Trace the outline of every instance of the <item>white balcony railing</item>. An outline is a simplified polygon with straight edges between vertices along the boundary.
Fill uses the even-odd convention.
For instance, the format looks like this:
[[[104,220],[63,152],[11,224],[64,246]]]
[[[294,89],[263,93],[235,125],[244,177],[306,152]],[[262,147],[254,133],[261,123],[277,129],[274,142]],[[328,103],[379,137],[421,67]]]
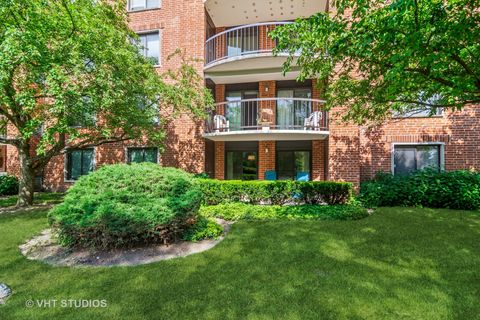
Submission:
[[[226,59],[251,56],[263,53],[271,53],[275,46],[275,41],[269,36],[269,32],[279,26],[292,23],[293,22],[270,22],[268,23],[260,23],[245,25],[229,29],[214,35],[206,40],[205,64],[207,66]]]
[[[289,130],[328,131],[328,113],[323,110],[324,101],[320,100],[303,98],[257,98],[224,102],[216,104],[217,111],[222,110],[221,112],[213,114],[207,121],[206,129],[207,133],[222,133],[257,130],[259,131],[270,130]]]

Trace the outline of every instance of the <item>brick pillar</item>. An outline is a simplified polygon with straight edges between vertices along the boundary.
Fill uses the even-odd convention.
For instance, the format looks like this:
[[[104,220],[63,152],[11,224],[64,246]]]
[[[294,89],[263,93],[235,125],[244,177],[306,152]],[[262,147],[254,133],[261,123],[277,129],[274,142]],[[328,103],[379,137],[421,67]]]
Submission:
[[[276,103],[273,99],[272,101],[264,101],[260,102],[260,111],[259,113],[260,121],[264,121],[264,120],[268,121],[271,125],[275,125],[276,119]],[[274,98],[276,95],[276,81],[259,81],[259,98]]]
[[[259,49],[262,50],[271,50],[275,48],[276,44],[274,40],[270,37],[269,38],[268,33],[274,30],[276,26],[272,26],[271,25],[267,26],[260,26],[258,31],[259,35]]]
[[[226,42],[227,37],[225,33],[223,35],[216,37],[215,40],[212,40],[215,47],[215,60],[221,59],[225,57],[227,53],[226,54],[226,49],[227,45]],[[226,30],[226,28],[224,27],[220,27],[215,29],[215,33],[217,34],[222,32]]]
[[[225,85],[223,84],[215,84],[215,98],[217,103],[225,102],[225,94],[226,96],[225,89]],[[217,108],[216,113],[220,115],[224,115],[225,113],[225,106],[223,105],[218,105]]]
[[[312,98],[315,99],[322,99],[321,88],[318,87],[318,81],[315,79],[313,79],[312,82]],[[312,111],[318,111],[321,109],[321,105],[314,103],[313,106]]]
[[[259,149],[258,153],[259,157],[258,162],[258,176],[259,180],[265,180],[265,172],[271,170],[275,170],[275,153],[276,155],[275,148],[275,141],[259,141]]]
[[[327,140],[313,140],[312,143],[312,180],[318,181],[321,180],[326,180],[325,168],[326,154]]]
[[[215,179],[222,180],[226,179],[225,178],[225,142],[221,141],[216,141],[215,144]]]

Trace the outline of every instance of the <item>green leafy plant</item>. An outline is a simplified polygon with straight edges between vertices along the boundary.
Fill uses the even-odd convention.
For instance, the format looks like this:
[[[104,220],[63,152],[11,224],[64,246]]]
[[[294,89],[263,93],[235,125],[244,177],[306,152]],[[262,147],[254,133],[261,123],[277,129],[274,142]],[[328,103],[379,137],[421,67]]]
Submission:
[[[4,176],[0,176],[0,195],[2,196],[9,195],[13,195],[18,193],[19,184],[17,178],[13,176],[5,175]]]
[[[78,246],[99,248],[120,247],[127,247],[139,244],[172,242],[180,238],[183,233],[195,219],[201,200],[201,194],[193,182],[193,176],[181,170],[173,168],[163,168],[155,164],[144,163],[140,164],[105,166],[89,175],[81,177],[68,191],[63,202],[50,211],[49,216],[50,223],[58,232],[62,244],[69,246]]]
[[[318,13],[307,19],[299,19],[294,23],[276,28],[270,33],[277,42],[276,52],[291,54],[284,67],[286,72],[297,65],[300,69],[299,79],[317,78],[326,101],[326,109],[337,106],[346,107],[345,118],[361,124],[373,120],[380,121],[390,117],[392,110],[402,113],[431,108],[432,112],[437,108],[460,109],[466,105],[480,103],[480,65],[479,61],[480,47],[480,15],[478,1],[472,0],[441,1],[431,0],[420,1],[404,0],[334,0],[330,11]]]
[[[331,205],[347,203],[352,197],[353,191],[353,187],[352,183],[324,181],[311,181],[307,182],[291,181],[242,181],[203,179],[199,179],[197,182],[203,194],[205,204],[210,205],[214,205],[227,202],[243,202],[253,204],[269,204],[280,205],[288,203],[295,203],[318,204],[325,203]]]
[[[456,209],[475,210],[480,208],[480,174],[476,172],[462,171],[439,172],[434,170],[425,170],[406,175],[398,175],[394,176],[390,174],[382,173],[377,174],[373,180],[365,182],[361,184],[359,199],[367,206],[373,207],[384,206],[420,206],[436,208],[445,208]]]
[[[165,124],[184,114],[196,119],[204,117],[213,100],[197,70],[197,61],[188,58],[179,51],[175,52],[178,67],[159,74],[148,58],[143,57],[139,37],[129,28],[124,0],[41,0],[10,0],[0,2],[0,118],[0,131],[4,132],[8,126],[15,134],[0,135],[0,143],[12,145],[18,153],[20,169],[18,206],[27,206],[33,203],[34,179],[53,157],[64,154],[67,148],[83,148],[128,140],[141,141],[147,136],[149,144],[162,147],[165,136]],[[160,116],[159,125],[152,125]]]
[[[223,227],[217,223],[212,219],[203,217],[199,217],[195,224],[194,224],[187,229],[183,235],[182,239],[188,241],[198,241],[206,239],[218,239],[223,233]]]
[[[367,217],[368,213],[366,209],[357,205],[334,205],[330,206],[324,205],[278,206],[280,205],[271,205],[267,206],[259,205],[254,205],[243,203],[226,203],[212,206],[202,206],[200,210],[200,215],[211,218],[221,218],[227,220],[279,220],[290,219],[294,220],[299,219],[341,220],[355,220]]]

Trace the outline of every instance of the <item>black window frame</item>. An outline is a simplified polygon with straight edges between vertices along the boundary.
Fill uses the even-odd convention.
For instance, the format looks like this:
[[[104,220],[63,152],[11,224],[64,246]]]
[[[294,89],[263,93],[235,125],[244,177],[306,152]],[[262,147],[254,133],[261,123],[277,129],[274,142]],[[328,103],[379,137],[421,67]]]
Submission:
[[[131,158],[131,152],[134,151],[142,151],[142,157],[143,161],[139,162],[133,162],[136,163],[146,163],[144,162],[150,163],[154,163],[158,164],[159,162],[159,151],[157,147],[131,147],[127,148],[126,156],[126,160],[127,164],[131,164],[132,163]],[[149,161],[145,161],[145,154],[146,150],[154,150],[155,152],[156,161],[154,162]]]
[[[78,178],[84,175],[86,175],[95,170],[95,148],[84,148],[82,149],[72,149],[67,151],[66,156],[66,180],[69,181],[74,181],[78,180]],[[72,171],[73,165],[72,156],[73,152],[81,152],[81,157],[80,174],[77,178],[72,177]],[[84,172],[83,164],[84,154],[87,151],[92,152],[92,159],[91,170]]]

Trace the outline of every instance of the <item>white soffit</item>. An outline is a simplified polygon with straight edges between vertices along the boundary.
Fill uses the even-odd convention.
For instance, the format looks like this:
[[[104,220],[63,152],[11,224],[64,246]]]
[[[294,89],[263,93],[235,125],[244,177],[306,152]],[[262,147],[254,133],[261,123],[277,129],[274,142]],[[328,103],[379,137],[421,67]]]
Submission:
[[[205,0],[205,8],[212,19],[216,27],[228,27],[261,22],[265,22],[287,20],[292,20],[303,17],[309,17],[314,14],[320,12],[325,11],[327,0]]]

